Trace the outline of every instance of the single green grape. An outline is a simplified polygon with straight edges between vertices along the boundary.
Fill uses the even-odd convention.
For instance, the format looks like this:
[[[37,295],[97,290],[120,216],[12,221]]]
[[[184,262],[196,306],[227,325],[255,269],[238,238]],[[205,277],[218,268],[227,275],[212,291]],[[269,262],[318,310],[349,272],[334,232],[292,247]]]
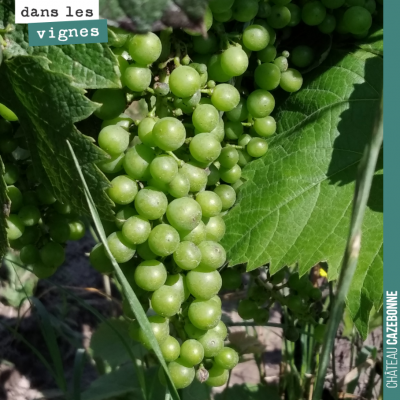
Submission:
[[[180,297],[180,301],[183,302],[187,300],[189,298],[190,294],[187,284],[186,276],[182,274],[169,274],[165,283],[165,285],[169,287],[178,293]]]
[[[239,180],[241,176],[241,167],[237,164],[230,168],[226,168],[221,166],[219,172],[220,172],[220,176],[223,181],[230,184],[233,184]]]
[[[23,234],[25,230],[25,226],[23,222],[19,217],[18,215],[14,214],[10,214],[6,220],[6,226],[7,238],[10,240],[15,240],[20,238]]]
[[[303,78],[300,72],[295,69],[291,68],[288,69],[288,70],[282,73],[281,78],[280,85],[282,89],[288,92],[295,92],[299,90],[302,86],[303,82]]]
[[[230,111],[234,109],[239,103],[240,99],[240,95],[237,89],[233,86],[229,84],[218,84],[215,88],[211,97],[212,104],[220,111]]]
[[[128,88],[134,92],[141,92],[147,89],[150,85],[152,78],[151,70],[144,65],[136,64],[131,64],[126,68],[122,77],[122,81]]]
[[[31,265],[32,271],[38,278],[43,279],[47,278],[53,275],[57,269],[56,267],[50,267],[46,265],[40,261],[39,261]]]
[[[213,13],[214,19],[219,22],[227,22],[231,20],[233,15],[233,11],[230,9],[226,11],[221,13]]]
[[[216,128],[219,122],[219,114],[217,109],[213,105],[209,104],[200,104],[194,111],[192,117],[192,122],[196,129],[201,133],[210,132]]]
[[[274,60],[274,64],[277,65],[281,72],[283,72],[287,70],[288,68],[288,61],[286,57],[282,56],[279,57],[278,57]]]
[[[226,116],[229,121],[236,122],[240,122],[245,121],[248,117],[248,112],[247,108],[246,99],[242,98],[240,98],[239,102],[236,107],[229,111],[225,113]]]
[[[118,89],[97,89],[91,99],[93,102],[101,104],[101,106],[93,112],[99,118],[103,120],[107,120],[112,119],[117,117],[125,110],[126,104],[126,99],[125,94],[122,90]]]
[[[161,352],[165,361],[170,362],[174,361],[179,357],[180,353],[180,345],[178,341],[174,337],[169,335],[165,341],[160,345]]]
[[[302,20],[301,13],[301,8],[297,5],[293,3],[287,4],[287,6],[289,10],[291,15],[291,19],[287,26],[289,27],[293,27],[298,25],[301,21]]]
[[[295,66],[302,68],[309,66],[312,62],[314,58],[314,51],[311,47],[304,45],[299,45],[294,48],[291,54],[291,60]]]
[[[98,141],[100,148],[101,148],[110,155],[115,157],[120,155],[122,153],[128,148],[129,142],[129,132],[119,126],[115,125],[107,126],[101,130],[98,137]]]
[[[319,1],[312,1],[310,2],[305,4],[302,9],[302,19],[305,24],[312,26],[319,25],[324,19],[326,15],[326,9],[324,5]]]
[[[18,118],[16,114],[10,109],[3,104],[0,103],[0,116],[1,116],[7,121],[18,121]]]
[[[58,243],[53,242],[49,242],[43,246],[40,250],[40,257],[43,264],[48,267],[53,268],[57,268],[62,265],[65,259],[65,251],[63,247]]]
[[[224,248],[219,243],[212,241],[204,241],[198,245],[201,252],[202,256],[199,268],[207,268],[212,270],[216,270],[224,264],[226,260],[226,253]]]
[[[218,242],[222,239],[225,234],[226,230],[226,226],[224,220],[219,216],[215,216],[217,217],[212,217],[208,219],[205,225],[206,232],[206,236],[205,240],[210,241]]]
[[[155,260],[148,260],[140,263],[135,270],[134,277],[136,284],[142,289],[148,291],[154,291],[160,288],[165,282],[167,278],[167,272],[164,264],[159,261]]]
[[[127,241],[133,244],[140,244],[145,242],[148,238],[150,234],[151,230],[151,225],[147,218],[137,215],[129,217],[122,227],[122,232]]]
[[[241,274],[237,269],[231,268],[226,268],[221,272],[222,284],[222,288],[226,290],[235,290],[239,288],[241,286],[242,282]]]
[[[215,301],[211,300],[205,300],[195,299],[190,305],[188,311],[188,316],[190,321],[193,325],[199,329],[206,330],[212,329],[217,325],[220,320],[221,316],[221,308]]]
[[[163,216],[167,209],[168,201],[166,195],[160,191],[152,187],[147,187],[141,190],[140,190],[135,199],[135,207],[138,213],[145,218],[150,220],[154,220],[158,219]]]
[[[190,192],[196,193],[204,189],[207,183],[208,178],[205,170],[196,166],[194,162],[189,162],[184,164],[180,171],[184,176],[186,176],[189,181],[190,185]]]
[[[114,271],[113,266],[111,260],[107,257],[104,245],[101,243],[97,243],[93,248],[90,254],[89,259],[91,264],[95,269],[101,273],[108,274]]]
[[[179,244],[180,240],[179,234],[176,229],[169,225],[165,224],[160,224],[153,228],[149,236],[148,240],[149,246],[153,253],[157,254],[159,256],[165,257],[175,252]]]
[[[275,106],[275,100],[271,93],[267,91],[262,89],[254,90],[250,95],[247,100],[247,106],[250,114],[255,118],[263,118],[269,115],[273,110]]]
[[[181,173],[179,171],[178,173],[175,177],[168,185],[168,193],[175,198],[179,198],[187,196],[189,192],[190,188],[190,183],[187,177]]]
[[[39,185],[36,189],[36,195],[39,200],[40,203],[46,205],[50,205],[56,202],[56,199],[52,193],[43,185]]]
[[[22,221],[25,226],[31,226],[35,225],[40,221],[41,215],[39,208],[33,205],[25,205],[19,210],[18,215],[21,221]]]
[[[262,137],[269,137],[273,135],[276,131],[276,122],[274,118],[270,116],[268,116],[263,118],[257,119],[255,119],[254,124],[254,128],[257,134]]]
[[[209,173],[207,181],[207,186],[214,186],[219,180],[220,179],[219,170],[216,165],[212,164],[207,168],[209,169]]]
[[[102,122],[101,129],[105,128],[106,126],[115,125],[116,125],[128,131],[133,122],[132,118],[131,118],[127,115],[123,113],[117,117],[109,120],[105,120]]]
[[[156,157],[150,164],[150,172],[153,178],[160,182],[167,184],[171,182],[175,178],[178,173],[178,167],[177,163],[173,157],[164,154]]]
[[[112,156],[108,159],[100,162],[96,164],[100,170],[106,174],[115,174],[119,172],[123,169],[123,165],[125,157],[124,153],[121,154],[116,156]]]
[[[192,230],[200,223],[202,216],[202,210],[200,204],[194,200],[185,196],[184,198],[175,199],[168,205],[166,213],[169,222],[173,227],[179,231],[188,231]]]
[[[191,141],[189,147],[190,153],[194,159],[202,163],[209,163],[215,161],[219,157],[221,150],[221,145],[219,141],[210,133],[201,133],[194,136]]]
[[[238,364],[239,360],[239,356],[237,352],[233,349],[229,347],[224,347],[214,358],[214,360],[215,364],[221,368],[228,370],[232,369]]]
[[[172,93],[177,97],[184,98],[192,96],[195,92],[199,90],[201,85],[199,73],[195,69],[188,66],[181,66],[174,69],[169,78],[169,85]]]
[[[222,68],[221,62],[222,56],[221,54],[215,54],[210,57],[210,58],[207,65],[208,69],[208,75],[211,80],[218,82],[226,82],[228,81],[233,77],[227,74],[226,74]]]
[[[195,298],[203,300],[209,300],[218,293],[221,288],[222,284],[222,280],[219,272],[213,269],[209,268],[201,267],[197,267],[197,268],[188,272],[186,281],[189,291]],[[206,242],[202,242],[200,245],[201,247],[201,244]]]
[[[188,337],[192,339],[196,339],[196,340],[203,336],[207,331],[196,328],[189,320],[185,320],[184,329]]]
[[[202,255],[200,250],[193,242],[187,241],[182,241],[173,255],[173,258],[176,264],[181,268],[185,270],[192,270],[198,267],[200,263]]]
[[[244,129],[242,123],[240,122],[226,121],[224,126],[225,136],[227,139],[232,140],[237,140],[243,133]]]
[[[70,236],[70,229],[69,225],[67,221],[62,222],[56,221],[52,222],[50,222],[49,227],[49,234],[52,240],[58,243],[64,243],[68,241]]]
[[[233,206],[236,200],[236,194],[233,188],[228,185],[223,184],[218,186],[213,191],[221,198],[222,202],[222,211],[223,211],[227,210]]]
[[[122,232],[118,231],[113,233],[109,235],[107,239],[107,243],[111,253],[115,259],[119,263],[124,263],[130,260],[135,255],[136,246],[128,242],[122,233]]]
[[[160,344],[164,343],[167,339],[169,335],[169,321],[165,318],[158,315],[148,317],[152,331],[158,343]],[[137,337],[142,344],[148,349],[153,348],[150,342],[149,337],[144,330],[140,327],[138,332]]]
[[[190,107],[196,107],[199,103],[201,99],[201,94],[200,90],[197,90],[192,96],[182,99],[183,103]]]
[[[270,39],[269,34],[266,28],[260,25],[250,25],[244,30],[243,37],[243,42],[246,47],[247,48],[252,51],[259,51],[265,48],[268,44]]]
[[[153,150],[149,147],[143,144],[139,144],[129,149],[125,156],[123,163],[124,169],[127,174],[132,178],[136,180],[143,180],[145,181],[151,177],[150,170],[150,163],[155,159],[155,154]]]
[[[73,220],[69,222],[69,228],[70,234],[68,240],[76,241],[82,239],[85,235],[85,231],[86,231],[84,223],[80,220]]]
[[[344,23],[350,33],[355,34],[361,34],[366,31],[371,27],[372,23],[372,17],[369,11],[363,7],[359,6],[353,6],[348,9],[345,13],[343,19],[344,17]]]
[[[278,66],[272,63],[265,63],[258,66],[254,72],[254,76],[256,84],[262,89],[268,90],[272,90],[278,87],[280,82],[281,76],[281,72]]]
[[[130,40],[128,44],[129,52],[133,60],[140,64],[148,65],[153,63],[160,57],[162,49],[162,45],[160,40],[158,36],[151,32],[144,34],[135,34]]]
[[[181,121],[175,118],[171,117],[166,117],[161,119],[154,125],[152,135],[155,142],[158,147],[165,151],[172,151],[176,150],[182,146],[186,138],[186,131]],[[192,70],[194,69],[187,67]]]
[[[216,356],[222,349],[224,345],[222,335],[213,329],[210,329],[202,335],[197,338],[197,339],[201,344],[203,346],[205,358],[211,358]],[[217,323],[216,327],[219,325]]]
[[[197,227],[190,231],[184,231],[180,232],[180,235],[181,241],[190,241],[197,245],[198,245],[205,240],[206,240],[206,229],[205,225],[202,220],[200,222],[197,226]]]
[[[154,311],[161,316],[169,318],[175,315],[179,310],[181,306],[181,294],[176,290],[166,285],[164,285],[155,291],[154,291],[151,297],[151,305]]]
[[[318,29],[323,33],[328,34],[332,33],[335,30],[336,26],[336,19],[334,15],[330,14],[326,14],[326,16],[322,22],[318,25]]]
[[[207,218],[211,217],[216,216],[221,212],[222,208],[222,202],[219,196],[215,193],[211,191],[204,191],[199,193],[196,197],[196,201],[200,204],[202,212],[202,216]]]
[[[20,241],[22,245],[32,244],[37,243],[38,239],[41,237],[42,233],[38,225],[34,225],[36,226],[29,227],[25,227],[24,232],[23,230],[22,236],[20,236],[18,240]],[[23,227],[22,221],[18,220],[21,223]]]
[[[242,299],[244,300],[240,300],[238,307],[238,313],[240,317],[244,320],[247,320],[252,319],[257,315],[258,309],[257,304],[253,301],[249,299]]]
[[[223,52],[221,58],[221,66],[223,70],[227,75],[232,76],[239,76],[243,74],[247,70],[249,62],[249,58],[243,49],[237,46],[232,46]]]
[[[15,165],[7,163],[4,163],[4,169],[5,169],[3,177],[6,184],[9,185],[13,185],[19,178],[19,171],[17,167]]]
[[[228,147],[223,148],[219,157],[218,160],[221,165],[222,166],[226,168],[231,168],[235,165],[236,165],[239,159],[239,155],[237,151],[234,147],[230,146],[226,146]]]
[[[173,383],[176,389],[182,389],[187,387],[193,382],[195,375],[195,371],[193,367],[187,364],[179,358],[178,359],[168,364],[168,369]]]
[[[39,261],[40,259],[40,255],[39,251],[35,245],[30,244],[28,245],[23,247],[20,251],[20,258],[22,263],[26,265],[30,265],[35,263]]]
[[[258,310],[257,314],[254,318],[254,323],[258,325],[265,325],[269,320],[269,312],[267,309],[263,309],[263,308]]]
[[[180,351],[180,359],[187,365],[194,366],[199,364],[203,360],[204,356],[204,349],[202,345],[197,340],[193,339],[188,339],[182,343]]]
[[[232,8],[233,5],[235,0],[210,0],[209,2],[209,6],[212,12],[215,13],[221,13],[226,11]]]
[[[115,219],[115,224],[116,228],[121,229],[126,221],[131,217],[133,216],[137,216],[138,214],[134,207],[129,206],[125,206],[120,209],[116,214]]]
[[[258,12],[259,4],[257,0],[235,0],[233,7],[232,5],[233,15],[234,19],[240,22],[247,22],[255,18]]]
[[[267,19],[267,22],[272,28],[277,29],[281,29],[288,25],[290,22],[291,18],[291,14],[289,9],[285,6],[275,4],[275,5],[271,7],[271,13]]]
[[[207,37],[207,38],[202,37],[204,36],[199,36],[193,37],[193,50],[197,53],[202,54],[206,54],[215,53],[218,49],[218,42],[216,37],[214,33],[210,32]]]
[[[255,137],[251,139],[247,145],[246,149],[249,155],[255,158],[257,158],[261,157],[266,154],[266,153],[268,149],[268,144],[264,139]]]
[[[138,186],[135,180],[127,175],[119,175],[111,181],[111,188],[108,189],[107,192],[112,201],[113,201],[117,204],[126,205],[131,203],[135,198],[138,192]]]
[[[268,63],[274,61],[275,57],[276,59],[277,52],[276,48],[273,45],[269,44],[269,45],[260,51],[257,52],[257,58],[263,63]]]

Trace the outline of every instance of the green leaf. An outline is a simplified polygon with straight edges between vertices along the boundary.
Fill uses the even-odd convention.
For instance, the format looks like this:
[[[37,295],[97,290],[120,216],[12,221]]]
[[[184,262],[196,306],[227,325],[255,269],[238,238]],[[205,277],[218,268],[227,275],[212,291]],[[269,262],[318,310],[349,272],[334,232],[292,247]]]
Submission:
[[[9,200],[7,194],[7,186],[4,180],[4,165],[0,155],[0,261],[6,252],[8,247],[8,241],[6,229],[6,218],[9,214]]]
[[[329,280],[337,278],[348,236],[356,172],[371,131],[382,91],[382,58],[361,50],[351,53],[335,50],[322,65],[307,76],[302,90],[290,96],[277,111],[278,133],[270,142],[270,148],[266,156],[252,163],[243,170],[243,176],[247,181],[240,189],[237,204],[226,217],[227,231],[222,243],[226,247],[231,265],[248,262],[248,271],[270,262],[270,270],[273,275],[284,266],[298,263],[300,274],[305,274],[314,265],[321,261],[329,262]],[[382,173],[381,168],[376,174],[363,226],[362,247],[356,276],[359,292],[363,290],[365,278],[380,268],[381,260],[377,255],[382,245]],[[354,296],[350,294],[348,305],[353,311],[351,316],[359,318],[361,310]],[[376,293],[382,293],[381,278],[376,284]],[[371,302],[376,303],[378,296],[366,294]]]
[[[195,379],[192,384],[188,387],[182,390],[182,400],[206,400],[211,399],[211,388],[207,385],[205,383],[201,383],[196,379]]]
[[[90,344],[94,358],[100,358],[108,363],[113,368],[123,364],[130,360],[130,356],[126,348],[124,343],[120,340],[119,335],[121,335],[132,351],[137,344],[132,339],[129,334],[129,324],[127,321],[116,319],[110,319],[100,324],[92,336]]]
[[[383,56],[383,28],[377,25],[373,25],[368,36],[358,42],[359,47],[365,50],[378,55]]]
[[[170,376],[168,368],[162,354],[158,343],[154,335],[150,324],[141,304],[117,262],[109,249],[105,233],[98,213],[95,204],[91,195],[80,166],[71,144],[67,140],[67,144],[69,148],[77,170],[85,191],[85,195],[96,229],[103,244],[108,257],[112,263],[119,282],[122,287],[125,298],[128,302],[130,307],[136,318],[136,319],[144,333],[149,340],[151,347],[164,370],[172,397],[175,400],[179,400],[179,396]]]
[[[102,17],[112,21],[114,25],[118,25],[125,29],[132,31],[143,32],[154,30],[160,30],[170,26],[178,28],[189,28],[197,31],[201,31],[203,24],[203,18],[208,1],[206,0],[151,0],[100,0],[99,5],[100,14]]]
[[[104,218],[112,218],[112,203],[104,191],[110,186],[107,180],[94,164],[106,158],[106,154],[99,148],[94,145],[91,139],[81,134],[73,124],[86,118],[97,108],[85,95],[83,89],[77,88],[72,85],[72,80],[66,75],[51,71],[47,68],[50,61],[44,58],[33,56],[20,56],[2,63],[0,70],[0,102],[4,103],[18,115],[20,126],[26,136],[36,174],[42,182],[52,189],[57,199],[62,202],[69,203],[77,214],[89,214],[83,188],[65,140],[69,140],[74,148],[91,191],[96,199],[98,208]]]

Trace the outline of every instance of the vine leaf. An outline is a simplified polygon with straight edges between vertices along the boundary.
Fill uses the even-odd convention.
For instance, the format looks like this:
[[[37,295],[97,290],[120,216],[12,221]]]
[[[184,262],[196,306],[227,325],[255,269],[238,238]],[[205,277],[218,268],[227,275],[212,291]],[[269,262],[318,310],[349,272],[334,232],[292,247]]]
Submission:
[[[203,19],[208,1],[206,0],[199,0],[195,1],[189,0],[100,0],[99,5],[100,14],[103,18],[107,18],[109,22],[128,30],[137,32],[156,31],[164,29],[167,27],[184,28],[188,28],[200,32],[203,30]]]
[[[6,218],[9,213],[9,200],[7,194],[7,186],[4,180],[4,165],[0,155],[0,208],[1,206],[0,213],[0,261],[6,252],[8,247],[8,241],[6,229]]]
[[[383,27],[378,25],[374,24],[371,28],[368,36],[358,42],[359,47],[365,50],[378,55],[383,56]]]
[[[278,133],[270,142],[270,150],[263,158],[251,163],[243,171],[243,178],[248,181],[240,188],[237,204],[226,217],[227,232],[222,242],[226,249],[231,264],[247,263],[249,271],[269,262],[272,275],[285,266],[298,264],[300,275],[304,274],[320,261],[326,261],[329,265],[328,276],[330,280],[337,278],[347,240],[357,168],[370,134],[382,91],[382,57],[360,50],[353,53],[335,50],[322,65],[307,76],[302,90],[290,96],[277,111]],[[382,168],[381,164],[377,169],[363,226],[362,247],[357,270],[348,299],[348,306],[357,327],[364,337],[368,329],[368,316],[373,304],[379,308],[383,292],[381,250],[383,238],[382,193]]]

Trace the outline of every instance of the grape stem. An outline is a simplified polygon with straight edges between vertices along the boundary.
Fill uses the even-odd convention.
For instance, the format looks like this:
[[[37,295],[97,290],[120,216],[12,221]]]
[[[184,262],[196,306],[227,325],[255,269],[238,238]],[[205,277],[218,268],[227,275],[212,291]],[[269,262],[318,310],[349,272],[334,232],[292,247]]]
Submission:
[[[206,94],[210,95],[210,97],[213,93],[213,89],[200,89],[200,92]]]
[[[166,151],[166,155],[167,154],[174,158],[180,168],[185,164],[185,162],[177,157],[172,151]]]
[[[232,144],[227,143],[225,147],[231,147],[237,149],[243,149],[246,147]]]
[[[155,92],[153,88],[148,87],[146,90],[148,92],[152,94],[155,94]]]
[[[147,116],[152,118],[156,116],[156,111],[157,107],[155,106],[154,106],[147,115]]]
[[[175,58],[173,57],[171,58],[169,58],[164,62],[158,64],[158,68],[162,70],[165,69],[168,64],[172,61],[174,61]]]

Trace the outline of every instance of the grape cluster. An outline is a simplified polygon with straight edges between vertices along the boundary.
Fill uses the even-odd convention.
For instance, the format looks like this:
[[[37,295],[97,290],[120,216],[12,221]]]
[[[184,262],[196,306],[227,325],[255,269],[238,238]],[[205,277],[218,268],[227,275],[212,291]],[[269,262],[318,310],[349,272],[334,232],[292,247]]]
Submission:
[[[20,260],[40,278],[46,278],[52,275],[64,261],[65,257],[64,245],[69,240],[79,240],[85,235],[85,225],[79,217],[73,213],[70,206],[57,201],[48,189],[37,181],[29,155],[26,141],[14,131],[14,126],[9,120],[4,119],[0,121],[0,151],[5,167],[3,178],[7,186],[7,195],[10,201],[6,229],[11,248],[20,251]],[[2,115],[13,121],[17,119],[12,111],[1,105]]]

